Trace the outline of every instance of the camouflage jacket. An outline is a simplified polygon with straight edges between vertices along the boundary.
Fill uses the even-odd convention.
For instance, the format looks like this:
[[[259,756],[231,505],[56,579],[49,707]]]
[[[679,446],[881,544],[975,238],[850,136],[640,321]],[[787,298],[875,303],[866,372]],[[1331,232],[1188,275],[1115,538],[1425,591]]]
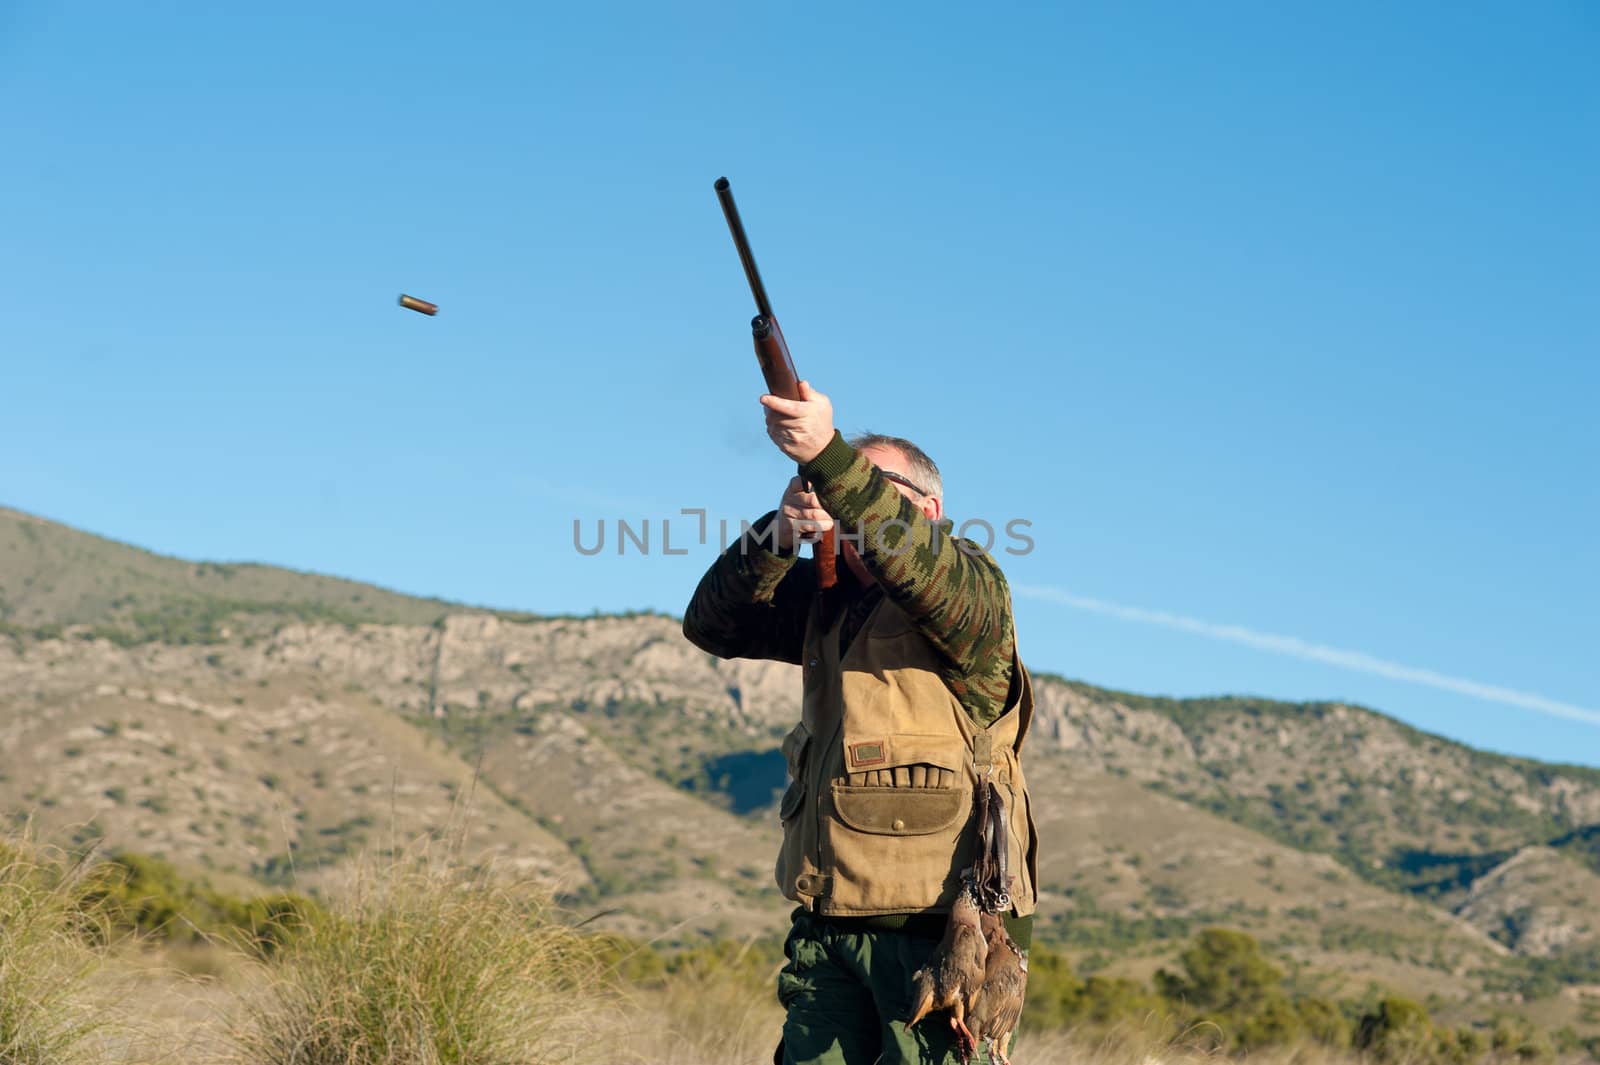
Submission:
[[[978,726],[987,727],[1003,713],[1010,685],[1014,635],[1008,586],[995,560],[975,544],[954,537],[952,521],[931,522],[837,433],[822,453],[801,469],[823,506],[852,538],[868,570],[877,578],[877,589],[861,589],[842,563],[829,614],[846,609],[843,639],[847,642],[880,593],[889,596],[936,649],[944,663],[941,677]],[[698,585],[684,619],[684,633],[694,644],[720,657],[760,658],[800,663],[809,608],[817,592],[813,561],[774,551],[769,512],[715,561]]]

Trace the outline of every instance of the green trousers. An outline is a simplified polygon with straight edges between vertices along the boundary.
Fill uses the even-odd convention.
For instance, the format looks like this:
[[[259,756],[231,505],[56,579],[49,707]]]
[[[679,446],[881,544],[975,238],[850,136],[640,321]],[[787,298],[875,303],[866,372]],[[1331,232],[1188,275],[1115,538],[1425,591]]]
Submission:
[[[911,1012],[911,976],[931,956],[939,940],[905,931],[848,931],[798,910],[784,948],[788,962],[778,975],[778,998],[786,1010],[781,1055],[774,1058],[783,1065],[960,1065],[948,1011],[931,1014],[909,1030],[904,1022]],[[981,1046],[971,1062],[989,1065],[986,1050]]]

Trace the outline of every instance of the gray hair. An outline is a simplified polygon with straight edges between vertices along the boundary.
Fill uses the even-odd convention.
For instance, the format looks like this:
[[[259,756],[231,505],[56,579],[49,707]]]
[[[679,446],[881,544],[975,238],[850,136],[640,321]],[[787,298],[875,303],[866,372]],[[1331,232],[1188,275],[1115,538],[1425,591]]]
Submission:
[[[858,451],[867,448],[891,449],[900,452],[906,461],[906,475],[930,496],[943,500],[942,477],[936,464],[921,448],[904,438],[869,432],[864,432],[850,437],[847,442]]]

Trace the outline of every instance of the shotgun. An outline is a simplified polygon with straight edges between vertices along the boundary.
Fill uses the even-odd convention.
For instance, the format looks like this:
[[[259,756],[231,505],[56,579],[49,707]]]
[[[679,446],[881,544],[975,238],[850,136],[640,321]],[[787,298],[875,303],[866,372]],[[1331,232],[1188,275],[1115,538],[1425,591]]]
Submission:
[[[769,302],[726,177],[721,177],[713,184],[757,306],[758,313],[751,322],[755,350],[769,393],[787,399],[800,400],[799,380],[786,342]],[[813,554],[817,567],[819,588],[828,589],[836,584],[836,532],[830,528],[814,547]]]

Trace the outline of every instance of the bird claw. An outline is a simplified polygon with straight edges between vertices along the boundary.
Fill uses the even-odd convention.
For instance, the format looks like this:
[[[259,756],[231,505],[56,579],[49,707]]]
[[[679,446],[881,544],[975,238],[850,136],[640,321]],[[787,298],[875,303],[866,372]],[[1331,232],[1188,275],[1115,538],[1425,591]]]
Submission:
[[[970,1062],[977,1049],[977,1041],[971,1031],[962,1021],[952,1017],[951,1024],[956,1033],[957,1048],[959,1057],[964,1064]]]

